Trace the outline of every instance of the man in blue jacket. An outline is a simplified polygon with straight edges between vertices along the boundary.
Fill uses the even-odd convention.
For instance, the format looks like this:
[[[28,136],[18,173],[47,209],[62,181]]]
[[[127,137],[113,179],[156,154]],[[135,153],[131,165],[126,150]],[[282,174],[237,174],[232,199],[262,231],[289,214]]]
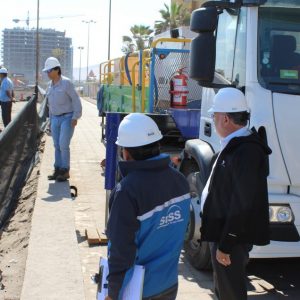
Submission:
[[[121,147],[124,161],[119,162],[119,167],[123,178],[117,185],[111,194],[109,206],[110,214],[107,226],[107,233],[109,240],[108,261],[109,265],[108,286],[108,296],[106,300],[117,300],[122,298],[123,289],[131,278],[134,265],[144,265],[145,271],[143,294],[143,299],[152,300],[174,300],[177,294],[178,284],[178,262],[189,217],[190,203],[189,185],[183,175],[170,166],[170,159],[168,155],[160,154],[159,142],[163,137],[155,122],[149,117],[140,113],[132,113],[125,117],[120,124],[118,131],[117,145]]]

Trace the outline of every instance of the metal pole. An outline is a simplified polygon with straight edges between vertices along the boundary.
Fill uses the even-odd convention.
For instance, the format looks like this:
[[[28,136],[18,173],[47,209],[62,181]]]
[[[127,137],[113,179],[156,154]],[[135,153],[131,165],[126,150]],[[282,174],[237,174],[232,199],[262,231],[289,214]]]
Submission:
[[[92,21],[89,21],[88,24],[88,34],[87,49],[87,72],[86,79],[88,82],[88,72],[89,56],[89,43],[90,27],[90,22]]]
[[[35,90],[37,98],[38,96],[38,90],[39,72],[39,54],[40,50],[39,43],[39,0],[37,0],[37,20],[36,37],[36,88],[35,86],[36,92]]]
[[[85,48],[81,46],[78,47],[78,48],[80,51],[80,55],[79,70],[79,85],[80,87],[81,79],[81,51]]]
[[[88,77],[89,71],[88,72],[89,68],[89,47],[90,31],[90,23],[97,23],[93,20],[89,20],[89,21],[84,20],[81,22],[87,23],[88,25],[88,32],[87,49],[87,69],[86,80],[88,92],[88,97],[89,95],[89,88],[88,79],[89,75]]]
[[[111,0],[109,0],[109,24],[108,39],[108,60],[110,60],[110,47],[111,31]]]
[[[109,0],[109,21],[108,38],[108,62],[110,59],[110,48],[111,30],[111,0]],[[109,201],[110,191],[108,190],[106,190],[106,194],[105,209],[105,232],[106,230],[109,213]],[[110,62],[109,61],[109,66],[110,66]],[[109,68],[109,73],[110,71],[110,67]]]

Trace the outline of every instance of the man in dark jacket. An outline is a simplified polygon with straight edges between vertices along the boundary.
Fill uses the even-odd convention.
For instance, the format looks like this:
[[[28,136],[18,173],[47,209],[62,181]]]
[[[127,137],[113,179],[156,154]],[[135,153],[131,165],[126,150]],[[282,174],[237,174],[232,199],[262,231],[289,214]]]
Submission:
[[[169,156],[160,153],[158,141],[163,137],[155,122],[149,117],[140,113],[132,113],[125,117],[118,128],[118,136],[116,144],[121,147],[124,161],[119,162],[119,167],[123,178],[113,191],[109,203],[110,214],[107,226],[107,234],[109,239],[108,260],[109,267],[108,284],[108,296],[106,300],[115,300],[122,299],[124,288],[131,278],[134,265],[141,265],[145,267],[145,273],[143,291],[143,299],[156,300],[174,300],[177,294],[178,282],[178,262],[189,218],[190,202],[189,185],[183,175],[170,166]]]
[[[246,274],[246,267],[249,257],[249,253],[253,245],[265,245],[269,243],[269,220],[267,184],[268,168],[268,156],[272,151],[260,137],[254,129],[249,130],[247,126],[249,115],[249,111],[244,94],[239,90],[232,88],[224,88],[217,93],[214,99],[213,107],[209,110],[213,115],[216,132],[221,138],[221,149],[212,168],[211,174],[202,193],[201,200],[202,214],[202,223],[201,234],[202,240],[210,242],[211,255],[214,274],[215,291],[220,300],[242,300],[247,299]]]

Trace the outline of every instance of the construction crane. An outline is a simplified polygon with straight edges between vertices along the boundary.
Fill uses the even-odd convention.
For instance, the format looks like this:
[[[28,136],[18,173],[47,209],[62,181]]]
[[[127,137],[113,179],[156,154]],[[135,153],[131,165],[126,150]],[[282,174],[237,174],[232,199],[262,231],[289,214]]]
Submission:
[[[41,17],[38,19],[43,20],[60,19],[67,18],[80,17],[85,15],[66,15],[64,16],[57,16]],[[27,29],[29,29],[29,27],[30,21],[34,20],[38,20],[36,18],[34,19],[30,19],[29,14],[29,10],[27,13],[27,18],[25,19],[18,19],[16,18],[12,20],[13,22],[17,23],[21,22],[25,22],[27,26]]]

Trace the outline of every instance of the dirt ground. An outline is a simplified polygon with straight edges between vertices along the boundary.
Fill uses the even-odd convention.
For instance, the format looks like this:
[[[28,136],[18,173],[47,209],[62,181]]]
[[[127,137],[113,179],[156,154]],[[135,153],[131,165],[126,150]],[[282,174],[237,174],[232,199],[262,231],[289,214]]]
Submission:
[[[0,300],[13,300],[20,299],[25,271],[27,255],[27,249],[29,241],[31,226],[31,221],[36,197],[37,187],[39,175],[40,163],[38,163],[33,169],[30,176],[22,190],[21,196],[18,201],[17,205],[9,220],[0,233]],[[42,141],[40,148],[40,159],[41,161],[44,145],[44,141]]]
[[[27,249],[29,241],[31,226],[31,222],[36,196],[39,173],[40,163],[38,163],[33,169],[22,191],[14,212],[11,215],[10,219],[0,231],[0,300],[13,300],[20,299],[25,271],[27,255]],[[12,120],[28,101],[20,101],[32,95],[33,91],[16,91],[15,95],[17,102],[13,103],[12,112]],[[45,142],[43,139],[40,146],[40,151],[39,156],[41,161]],[[2,119],[0,116],[0,131],[3,127]]]

